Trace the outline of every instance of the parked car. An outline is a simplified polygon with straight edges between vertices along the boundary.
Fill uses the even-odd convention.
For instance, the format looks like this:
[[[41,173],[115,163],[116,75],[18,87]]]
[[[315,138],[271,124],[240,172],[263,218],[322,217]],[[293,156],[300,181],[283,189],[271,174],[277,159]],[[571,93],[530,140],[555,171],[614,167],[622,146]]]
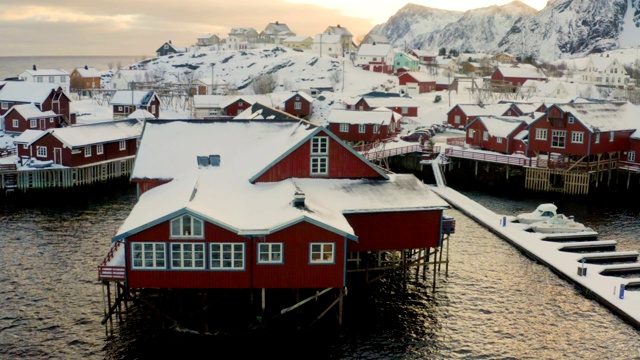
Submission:
[[[401,136],[400,138],[405,141],[412,142],[426,141],[430,139],[431,135],[429,131],[425,130],[416,130],[406,135]]]

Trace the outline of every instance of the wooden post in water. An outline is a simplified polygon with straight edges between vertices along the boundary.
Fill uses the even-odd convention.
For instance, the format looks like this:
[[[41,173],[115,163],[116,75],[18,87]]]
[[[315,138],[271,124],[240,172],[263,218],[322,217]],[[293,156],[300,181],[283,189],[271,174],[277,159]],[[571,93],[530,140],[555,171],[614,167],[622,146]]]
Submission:
[[[266,307],[266,289],[264,288],[262,288],[261,299],[261,312],[262,316],[264,316]]]

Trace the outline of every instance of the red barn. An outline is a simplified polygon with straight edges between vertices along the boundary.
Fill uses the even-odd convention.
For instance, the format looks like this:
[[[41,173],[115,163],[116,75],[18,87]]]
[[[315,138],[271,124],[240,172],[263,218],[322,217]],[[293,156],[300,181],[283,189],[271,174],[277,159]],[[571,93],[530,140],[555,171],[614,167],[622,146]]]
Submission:
[[[142,128],[142,124],[136,120],[125,120],[114,122],[106,122],[84,125],[80,125],[43,131],[26,130],[21,136],[16,138],[15,142],[18,149],[18,155],[22,158],[32,158],[39,161],[50,161],[54,164],[70,167],[79,167],[99,163],[104,163],[119,159],[130,158],[136,155],[138,141]]]
[[[132,178],[141,190],[139,200],[113,239],[116,244],[100,271],[101,279],[113,279],[113,273],[121,274],[127,288],[260,289],[339,288],[345,286],[347,257],[350,252],[435,247],[441,242],[442,211],[449,206],[412,175],[386,174],[345,144],[329,130],[306,122],[246,121],[151,121],[146,123]]]
[[[613,154],[620,154],[629,149],[631,134],[637,130],[637,107],[629,103],[615,102],[604,102],[582,103],[575,102],[566,104],[556,104],[549,106],[546,118],[539,118],[530,124],[529,133],[529,151],[535,154],[542,154],[557,153],[569,158],[586,162],[596,159],[599,155],[607,159]]]
[[[548,81],[546,75],[539,69],[532,65],[526,64],[518,64],[511,66],[499,66],[491,76],[491,80],[492,86],[507,89],[513,91],[524,84],[528,80]]]
[[[400,115],[385,108],[379,108],[371,111],[357,111],[337,109],[332,109],[327,121],[329,125],[329,130],[344,141],[355,145],[364,144],[386,139],[393,136],[400,131]]]
[[[404,72],[398,76],[400,88],[404,90],[406,94],[413,95],[431,92],[436,90],[436,79],[432,76],[426,73],[418,72]]]
[[[299,91],[284,101],[284,111],[288,113],[296,116],[300,118],[306,118],[310,116],[312,112],[314,98],[302,91]]]
[[[157,119],[160,115],[160,99],[154,91],[143,91],[121,90],[116,92],[110,100],[110,104],[113,108],[113,119],[123,119],[127,117],[137,110],[142,109],[147,111]]]
[[[64,117],[50,110],[48,111],[41,111],[39,108],[32,104],[22,104],[20,105],[14,105],[4,116],[3,120],[5,132],[9,134],[19,134],[29,129],[34,130],[47,130],[47,129],[60,127],[64,124],[67,125],[64,120]]]

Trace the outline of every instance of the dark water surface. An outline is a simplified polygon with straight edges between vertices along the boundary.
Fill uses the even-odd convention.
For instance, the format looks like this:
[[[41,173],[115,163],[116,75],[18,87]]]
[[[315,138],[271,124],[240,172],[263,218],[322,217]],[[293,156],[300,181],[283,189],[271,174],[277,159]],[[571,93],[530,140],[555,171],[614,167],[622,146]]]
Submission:
[[[451,237],[449,275],[439,274],[435,293],[431,291],[432,272],[427,273],[427,281],[411,279],[405,292],[397,282],[382,281],[367,289],[351,289],[345,309],[345,327],[339,331],[330,317],[305,331],[267,330],[201,335],[165,327],[156,321],[136,312],[108,338],[101,322],[104,307],[101,287],[97,279],[97,267],[107,250],[109,242],[135,202],[134,190],[123,190],[100,196],[86,196],[62,206],[44,205],[1,205],[0,211],[0,359],[136,359],[189,358],[204,353],[206,358],[387,359],[640,359],[640,332],[560,278],[546,268],[531,261],[509,245],[454,209],[446,212],[457,219],[457,232]],[[556,201],[559,210],[596,229],[603,239],[618,239],[618,250],[640,250],[640,208],[629,201],[593,201],[584,198]],[[508,198],[467,191],[469,196],[498,213],[512,214],[531,210],[546,198]]]

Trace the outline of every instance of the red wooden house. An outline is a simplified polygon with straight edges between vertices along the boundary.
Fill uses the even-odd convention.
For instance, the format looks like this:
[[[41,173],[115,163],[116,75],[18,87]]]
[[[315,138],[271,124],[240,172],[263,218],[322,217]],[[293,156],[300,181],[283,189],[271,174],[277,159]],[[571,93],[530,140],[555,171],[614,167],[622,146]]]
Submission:
[[[332,109],[327,121],[329,125],[329,130],[345,142],[353,144],[364,144],[386,139],[390,138],[400,131],[400,115],[385,108],[379,108],[371,111],[358,111],[338,109]]]
[[[436,79],[432,76],[426,73],[418,72],[402,72],[398,77],[400,86],[407,94],[412,95],[420,94],[435,91],[436,87]]]
[[[418,116],[418,108],[419,106],[417,102],[411,98],[395,96],[396,97],[362,97],[353,104],[346,107],[349,110],[370,111],[377,108],[385,108],[405,116],[415,117]]]
[[[491,80],[492,86],[513,91],[524,84],[528,80],[548,81],[546,75],[539,69],[532,65],[526,64],[518,64],[511,66],[498,66],[491,76]]]
[[[47,111],[42,111],[36,106],[32,104],[22,104],[18,105],[14,105],[4,116],[3,121],[3,127],[8,134],[19,134],[28,129],[39,130],[47,130],[47,129],[60,127],[66,124],[62,115],[57,114],[51,110]]]
[[[300,118],[306,118],[310,116],[312,112],[314,98],[303,91],[299,91],[284,101],[284,111],[288,113],[296,116]]]
[[[270,97],[266,95],[245,95],[241,96],[229,96],[227,101],[222,104],[222,115],[235,116],[240,114],[257,102],[259,102],[267,106],[272,106],[272,101]]]
[[[68,167],[80,167],[92,164],[109,162],[114,160],[134,157],[137,150],[137,144],[142,128],[142,124],[136,120],[124,120],[115,122],[104,122],[86,125],[80,125],[44,131],[34,130],[28,130],[15,139],[19,157],[23,159],[32,158],[41,161],[51,161],[56,164]]]
[[[472,147],[484,150],[499,152],[505,154],[511,154],[517,151],[521,151],[521,145],[515,145],[521,139],[515,139],[518,135],[525,131],[529,123],[535,120],[529,116],[507,117],[481,116],[471,121],[466,128],[466,143]],[[544,117],[545,113],[536,113],[539,118]]]
[[[242,121],[147,121],[131,179],[140,189],[140,199],[113,239],[113,250],[100,270],[100,279],[124,281],[129,289],[168,288],[222,289],[337,288],[345,286],[348,252],[428,247],[437,246],[440,241],[442,211],[449,207],[412,175],[391,175],[384,173],[346,145],[328,129],[314,126],[306,122]]]
[[[421,63],[433,63],[436,61],[437,55],[434,54],[420,49],[412,49],[409,53],[414,56],[418,58]]]
[[[145,110],[152,114],[155,118],[159,118],[160,114],[160,99],[154,91],[118,90],[109,101],[113,109],[113,119],[122,119],[126,118],[139,108]]]
[[[61,87],[54,84],[14,81],[8,81],[6,82],[0,82],[0,116],[5,115],[14,105],[27,104],[33,104],[40,110],[44,112],[51,111],[63,117],[64,121],[68,124],[75,124],[75,114],[71,114],[70,109],[70,100]]]
[[[582,103],[574,102],[566,104],[556,104],[549,106],[546,118],[540,118],[530,124],[529,131],[529,151],[534,155],[555,153],[576,161],[588,162],[600,158],[607,159],[614,158],[619,159],[622,153],[629,150],[631,134],[637,130],[637,107],[629,103],[615,102],[596,102]]]
[[[631,166],[637,169],[640,169],[640,157],[638,156],[640,153],[640,131],[636,130],[631,136],[630,138],[628,150],[623,152],[621,159],[623,166]]]
[[[447,114],[447,124],[455,128],[463,129],[472,121],[478,117],[483,116],[518,116],[512,109],[510,104],[456,104]]]

